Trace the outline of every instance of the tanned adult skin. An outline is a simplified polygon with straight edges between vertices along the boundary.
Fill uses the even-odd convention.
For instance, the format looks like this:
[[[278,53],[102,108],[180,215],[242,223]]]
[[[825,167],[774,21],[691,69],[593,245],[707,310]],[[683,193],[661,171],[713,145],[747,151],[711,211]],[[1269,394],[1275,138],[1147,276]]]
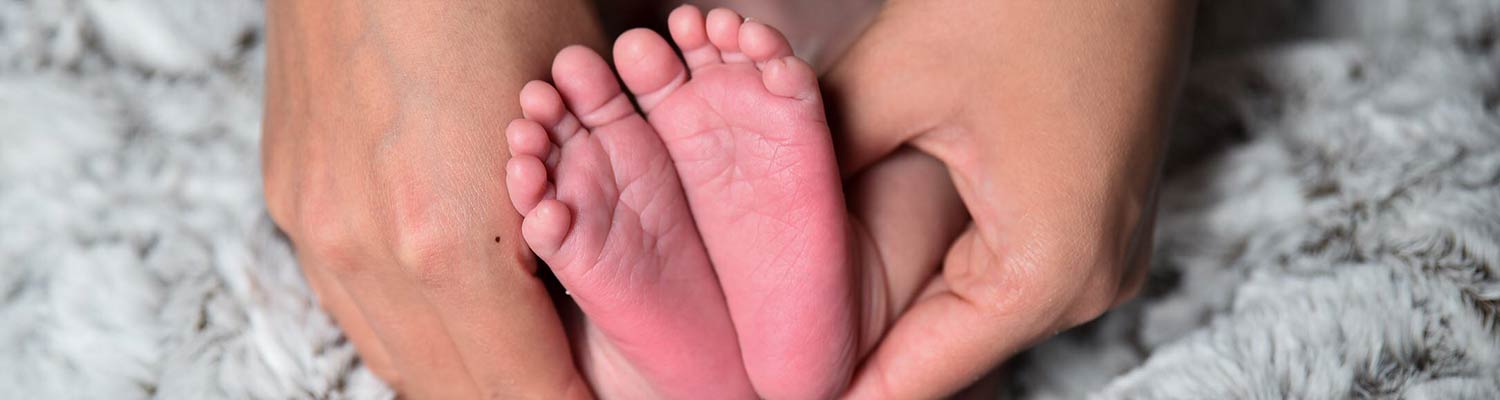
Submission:
[[[867,355],[851,386],[848,398],[939,398],[960,390],[1012,355],[1062,330],[1091,320],[1138,292],[1148,260],[1165,126],[1184,66],[1194,1],[1178,0],[1115,2],[1062,1],[890,0],[865,33],[825,77],[825,89],[838,103],[831,114],[844,122],[833,129],[845,176],[855,176],[850,191],[853,210],[868,230],[856,232],[864,243]],[[929,192],[880,190],[872,174],[924,182],[945,177],[951,176],[956,199],[934,184]],[[899,232],[950,233],[958,217],[960,234],[940,260]],[[943,172],[903,149],[917,149],[948,167]],[[965,207],[971,219],[965,228],[960,217],[937,211]],[[899,196],[876,201],[866,196]],[[951,203],[933,208],[931,201]]]
[[[850,192],[879,187],[875,176],[951,177],[956,195],[906,192],[968,210],[973,219],[938,263],[924,245],[905,251],[887,245],[899,241],[906,221],[893,216],[908,207],[865,206],[855,193],[856,212],[870,225],[871,252],[884,255],[869,314],[868,357],[853,381],[852,398],[927,398],[952,393],[1014,353],[1062,329],[1087,321],[1136,292],[1148,253],[1162,128],[1180,68],[1191,2],[1164,0],[1129,4],[1031,1],[893,0],[828,76],[829,93],[844,101],[834,111],[847,123],[834,131],[846,175],[864,172]],[[596,43],[585,6],[574,2],[329,2],[295,3],[272,1],[264,153],[267,197],[273,217],[294,241],[310,281],[373,368],[412,397],[472,396],[529,397],[588,396],[572,365],[559,323],[514,232],[517,218],[504,204],[502,153],[501,124],[515,117],[514,94],[526,80],[542,78],[552,54],[569,42]],[[931,206],[943,226],[924,231],[947,233],[957,215]]]
[[[592,394],[574,366],[564,329],[519,235],[519,216],[511,207],[504,188],[506,156],[504,125],[521,114],[515,95],[528,80],[545,78],[553,54],[569,44],[603,45],[594,13],[585,0],[513,1],[459,0],[411,1],[387,0],[268,1],[268,58],[262,145],[265,192],[271,216],[292,241],[306,276],[321,301],[353,341],[366,364],[407,398],[588,398]]]

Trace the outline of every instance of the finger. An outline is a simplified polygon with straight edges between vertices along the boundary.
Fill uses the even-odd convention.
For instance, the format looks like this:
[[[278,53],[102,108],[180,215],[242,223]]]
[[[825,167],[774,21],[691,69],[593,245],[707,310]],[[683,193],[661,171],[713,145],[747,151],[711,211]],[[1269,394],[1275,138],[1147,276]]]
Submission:
[[[945,275],[933,285],[946,285],[949,290],[927,294],[900,317],[857,374],[847,397],[854,399],[920,398],[938,398],[950,395],[971,383],[1003,360],[1052,333],[1062,308],[1043,299],[1059,295],[1047,292],[1056,288],[1031,288],[1033,280],[1023,268],[1008,267],[1002,270],[985,246],[977,245],[975,230],[971,228],[956,241],[945,261]],[[1009,283],[1000,287],[974,285],[984,279],[968,278],[964,271],[986,274],[986,279],[1012,275],[1003,277]]]
[[[945,100],[934,95],[951,96],[951,91],[922,91],[935,87],[942,87],[948,77],[931,72],[941,70],[930,65],[945,65],[942,55],[928,54],[919,59],[908,59],[900,46],[918,39],[904,27],[929,25],[930,21],[920,20],[928,7],[919,2],[905,3],[892,2],[879,15],[882,21],[874,23],[857,38],[820,79],[830,115],[837,118],[832,129],[841,169],[845,174],[860,170],[886,156],[921,133],[930,132],[929,123],[937,116],[946,115]],[[939,52],[934,46],[911,46],[926,52]],[[901,75],[904,79],[890,79]]]
[[[461,353],[461,357],[485,398],[523,398],[545,393],[548,398],[588,398],[589,388],[576,371],[562,323],[541,280],[535,274],[534,259],[523,248],[519,236],[501,237],[498,244],[485,240],[456,247],[478,250],[429,259],[435,264],[415,268],[430,271],[428,276],[420,280],[426,300],[435,306],[435,313]],[[529,377],[524,381],[515,381],[520,376]]]
[[[867,354],[898,315],[904,312],[923,288],[927,286],[940,265],[949,245],[964,229],[968,217],[945,166],[940,161],[916,150],[905,148],[854,177],[849,187],[850,208],[863,252],[860,258],[865,278],[865,299],[880,299],[877,304],[869,304],[864,308],[869,314],[864,316],[861,356]]]
[[[394,366],[388,352],[370,327],[365,317],[343,287],[325,269],[315,265],[314,261],[299,255],[300,263],[305,277],[316,294],[323,309],[329,312],[342,329],[345,335],[354,345],[359,354],[364,365],[396,391],[401,392],[400,376]]]
[[[371,263],[360,266],[330,266],[333,276],[342,283],[369,323],[371,329],[390,353],[392,361],[403,380],[402,395],[416,398],[473,398],[479,396],[475,383],[432,305],[428,303],[415,284],[407,279],[396,266]]]

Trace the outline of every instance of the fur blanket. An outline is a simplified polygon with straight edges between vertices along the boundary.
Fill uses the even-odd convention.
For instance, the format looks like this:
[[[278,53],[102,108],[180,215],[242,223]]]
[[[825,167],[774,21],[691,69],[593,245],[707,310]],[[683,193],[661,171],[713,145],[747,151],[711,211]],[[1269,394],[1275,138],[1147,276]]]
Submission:
[[[1493,1],[1276,0],[1203,4],[1190,79],[1174,131],[1150,280],[1143,297],[1020,356],[998,375],[1001,398],[1500,398],[1500,70],[1500,4]],[[0,398],[389,398],[391,393],[360,366],[353,348],[312,299],[287,245],[265,215],[257,170],[262,57],[259,1],[89,0],[23,0],[0,3]]]

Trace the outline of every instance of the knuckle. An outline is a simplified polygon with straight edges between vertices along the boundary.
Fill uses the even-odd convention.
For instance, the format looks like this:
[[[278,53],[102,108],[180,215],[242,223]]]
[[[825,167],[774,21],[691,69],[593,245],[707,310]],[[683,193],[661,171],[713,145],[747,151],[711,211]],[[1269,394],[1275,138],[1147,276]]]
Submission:
[[[337,274],[342,275],[357,272],[360,263],[356,262],[356,245],[350,232],[340,224],[309,224],[303,226],[299,236],[293,241],[297,249],[318,260],[320,265]]]
[[[310,256],[319,260],[320,264],[337,274],[346,274],[358,272],[362,265],[356,260],[359,244],[358,231],[347,223],[348,219],[334,207],[326,206],[327,202],[307,201],[305,197],[298,208],[297,219],[292,237],[293,242],[299,252],[305,252]]]
[[[433,224],[418,228],[405,228],[398,233],[393,250],[397,261],[413,279],[427,287],[445,287],[455,282],[457,274],[452,265],[462,248],[462,237],[453,230],[440,224]]]
[[[446,288],[458,282],[459,274],[455,264],[470,261],[467,256],[477,256],[480,237],[489,238],[485,235],[474,236],[473,232],[484,223],[487,215],[465,203],[463,199],[445,195],[436,188],[442,185],[419,178],[399,176],[389,176],[385,185],[393,189],[386,193],[387,218],[393,225],[388,244],[395,261],[411,279],[428,288]]]

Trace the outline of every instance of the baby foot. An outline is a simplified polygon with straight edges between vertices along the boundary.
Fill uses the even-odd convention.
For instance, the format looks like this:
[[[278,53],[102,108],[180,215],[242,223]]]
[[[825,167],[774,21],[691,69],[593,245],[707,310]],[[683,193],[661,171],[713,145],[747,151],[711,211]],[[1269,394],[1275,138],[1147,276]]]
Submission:
[[[856,346],[847,216],[831,139],[814,73],[808,65],[794,57],[784,36],[764,24],[745,20],[727,9],[716,9],[705,16],[696,8],[684,5],[668,18],[671,33],[686,62],[686,67],[660,35],[642,28],[624,33],[616,43],[614,53],[619,74],[666,144],[725,294],[751,381],[760,395],[767,398],[829,398],[838,394],[851,374]]]
[[[701,398],[705,393],[727,398],[754,396],[744,369],[728,310],[682,192],[676,171],[659,136],[633,107],[602,57],[584,47],[569,47],[558,54],[551,70],[557,88],[542,82],[531,82],[522,90],[520,100],[525,118],[513,121],[505,131],[512,157],[507,166],[507,186],[514,205],[523,215],[522,235],[533,251],[547,263],[589,319],[589,338],[602,337],[602,343],[591,342],[579,361],[603,398]]]

